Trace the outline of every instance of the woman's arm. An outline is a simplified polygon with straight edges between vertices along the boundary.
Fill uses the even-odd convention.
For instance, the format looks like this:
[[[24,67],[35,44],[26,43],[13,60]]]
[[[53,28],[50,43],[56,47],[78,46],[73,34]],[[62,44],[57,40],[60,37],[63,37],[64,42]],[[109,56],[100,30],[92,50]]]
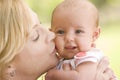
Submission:
[[[109,68],[109,59],[107,57],[103,57],[101,61],[99,63],[97,67],[96,75],[94,80],[118,80],[111,68]]]

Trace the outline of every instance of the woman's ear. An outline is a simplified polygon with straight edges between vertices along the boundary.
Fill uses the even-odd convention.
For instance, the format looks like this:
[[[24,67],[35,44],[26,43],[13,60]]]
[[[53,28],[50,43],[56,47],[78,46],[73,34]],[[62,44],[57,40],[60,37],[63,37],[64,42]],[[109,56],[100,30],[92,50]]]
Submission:
[[[93,34],[93,43],[97,38],[98,40],[98,38],[100,34],[101,28],[99,27],[97,27]]]

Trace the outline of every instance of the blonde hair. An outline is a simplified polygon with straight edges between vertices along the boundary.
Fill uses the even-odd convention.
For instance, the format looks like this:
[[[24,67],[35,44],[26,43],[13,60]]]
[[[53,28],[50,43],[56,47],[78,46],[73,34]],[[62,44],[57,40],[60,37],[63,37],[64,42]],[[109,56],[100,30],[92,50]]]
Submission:
[[[17,53],[19,53],[19,52],[23,47],[30,29],[30,25],[31,21],[29,12],[28,11],[28,7],[25,3],[24,0],[0,0],[0,77],[2,74],[3,69],[7,66],[6,65],[12,61]]]

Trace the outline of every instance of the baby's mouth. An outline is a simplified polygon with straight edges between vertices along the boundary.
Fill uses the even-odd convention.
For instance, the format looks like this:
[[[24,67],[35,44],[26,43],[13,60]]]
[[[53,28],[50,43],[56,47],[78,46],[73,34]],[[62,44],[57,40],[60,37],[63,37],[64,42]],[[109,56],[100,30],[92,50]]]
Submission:
[[[76,46],[68,46],[64,48],[68,50],[73,50],[77,48]]]

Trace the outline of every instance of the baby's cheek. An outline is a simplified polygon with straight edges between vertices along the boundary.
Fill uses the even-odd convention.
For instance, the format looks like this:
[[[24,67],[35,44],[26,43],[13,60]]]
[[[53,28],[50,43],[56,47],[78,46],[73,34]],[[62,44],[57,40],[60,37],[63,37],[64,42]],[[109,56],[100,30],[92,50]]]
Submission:
[[[82,51],[87,51],[91,48],[91,44],[87,42],[84,41],[84,42],[81,43],[81,41],[78,46],[79,46],[79,50]]]

